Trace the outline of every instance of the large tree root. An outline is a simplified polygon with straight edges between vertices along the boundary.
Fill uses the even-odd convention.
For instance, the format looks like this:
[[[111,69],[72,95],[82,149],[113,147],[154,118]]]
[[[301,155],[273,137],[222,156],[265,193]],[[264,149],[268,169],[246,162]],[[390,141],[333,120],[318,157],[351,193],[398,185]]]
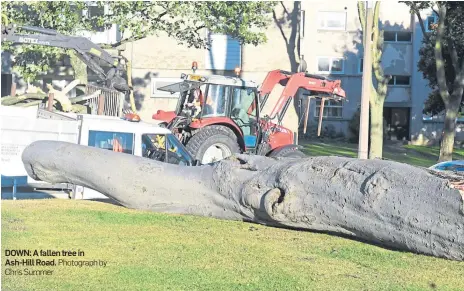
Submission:
[[[378,244],[404,250],[457,260],[464,260],[464,220],[462,198],[458,191],[449,187],[449,181],[437,177],[422,169],[390,161],[327,157],[277,160],[263,157],[242,155],[210,165],[198,167],[183,167],[161,163],[135,156],[61,142],[39,141],[26,148],[23,154],[23,161],[28,172],[33,178],[53,183],[69,182],[92,188],[116,200],[126,207],[170,213],[190,214],[227,219],[245,220],[273,226],[333,232],[352,236]]]

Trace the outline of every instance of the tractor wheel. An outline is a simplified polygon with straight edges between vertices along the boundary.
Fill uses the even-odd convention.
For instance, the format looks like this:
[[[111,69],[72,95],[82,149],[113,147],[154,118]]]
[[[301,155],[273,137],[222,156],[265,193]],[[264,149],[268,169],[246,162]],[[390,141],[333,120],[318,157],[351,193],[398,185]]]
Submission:
[[[289,147],[274,153],[269,154],[269,157],[276,157],[295,158],[302,158],[307,157],[304,153],[299,150],[296,149],[291,147]]]
[[[235,153],[241,152],[236,136],[232,130],[224,126],[213,125],[201,129],[190,139],[186,145],[187,149],[193,157],[201,162],[201,164],[206,164],[221,160]]]

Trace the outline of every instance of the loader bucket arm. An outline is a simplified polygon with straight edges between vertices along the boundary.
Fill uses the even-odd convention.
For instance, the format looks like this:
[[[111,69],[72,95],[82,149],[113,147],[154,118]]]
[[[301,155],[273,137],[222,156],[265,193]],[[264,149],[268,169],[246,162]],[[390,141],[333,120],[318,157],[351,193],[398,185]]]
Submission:
[[[115,58],[96,44],[84,37],[72,36],[64,35],[54,30],[44,28],[29,26],[19,26],[11,25],[1,27],[2,32],[1,41],[11,42],[17,44],[40,45],[44,46],[57,47],[67,49],[72,49],[76,51],[79,58],[93,71],[98,75],[100,79],[107,81],[112,81],[117,78],[117,82],[112,82],[113,87],[120,91],[129,91],[130,89],[127,84],[121,81],[118,74],[123,70],[119,63],[119,60]],[[106,72],[92,57],[100,59],[113,68]],[[15,31],[18,28],[24,31],[34,32],[36,34],[22,34]]]
[[[300,88],[310,91],[312,95],[320,96],[321,99],[323,96],[326,101],[331,99],[338,100],[342,100],[346,98],[345,92],[341,87],[341,80],[329,80],[321,76],[308,74],[303,72],[301,73],[292,73],[279,70],[270,72],[266,78],[263,84],[260,92],[260,96],[268,95],[277,83],[285,79],[288,79],[287,83],[280,97],[274,107],[269,116],[271,120],[277,117],[278,122],[281,122],[289,106],[292,99]],[[261,106],[265,106],[262,103]]]
[[[279,83],[283,80],[288,79],[291,74],[285,74],[286,72],[279,70],[273,70],[275,71],[270,71],[267,75],[261,86],[259,94],[260,100],[259,99],[260,105],[260,110],[262,110],[263,109],[269,95],[272,91],[274,89],[275,85]]]

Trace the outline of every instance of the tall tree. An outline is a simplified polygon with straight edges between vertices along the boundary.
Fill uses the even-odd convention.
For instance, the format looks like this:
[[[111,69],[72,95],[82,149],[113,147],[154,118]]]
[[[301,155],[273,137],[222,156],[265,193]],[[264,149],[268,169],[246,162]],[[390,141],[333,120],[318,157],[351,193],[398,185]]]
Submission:
[[[442,141],[441,143],[439,161],[446,161],[451,160],[454,146],[456,124],[458,115],[461,105],[464,88],[464,21],[462,17],[464,10],[464,3],[460,2],[419,2],[405,1],[404,3],[410,7],[412,13],[416,15],[423,33],[422,47],[420,51],[420,60],[418,64],[418,68],[423,74],[424,78],[428,80],[429,86],[433,91],[426,104],[426,109],[432,113],[436,113],[440,111],[440,106],[443,106],[445,116]],[[435,14],[438,18],[437,24],[426,27],[420,14],[425,11],[430,11]],[[442,102],[436,102],[438,96],[441,98]]]
[[[274,9],[272,13],[274,22],[278,27],[286,46],[287,54],[289,58],[290,64],[290,68],[291,72],[297,72],[301,60],[300,59],[301,54],[300,50],[301,30],[300,26],[301,16],[301,3],[298,1],[294,1],[291,10],[286,8],[285,2],[280,1],[280,6],[283,11],[281,16],[279,17],[276,12],[277,9]],[[287,26],[289,28],[287,32],[284,30]]]
[[[212,33],[222,33],[230,35],[238,40],[243,44],[250,44],[257,45],[266,41],[266,37],[262,30],[270,23],[272,8],[276,3],[272,2],[230,1],[214,2],[190,1],[186,2],[170,1],[137,1],[133,2],[119,1],[65,1],[11,2],[3,1],[2,6],[2,24],[9,22],[55,29],[64,34],[72,35],[84,31],[94,31],[98,27],[103,27],[113,24],[118,24],[122,34],[120,42],[102,46],[106,48],[115,48],[125,43],[134,41],[164,32],[185,46],[199,48],[208,48],[209,44],[204,32],[205,28]],[[32,80],[40,73],[46,72],[52,65],[54,60],[61,58],[66,52],[60,49],[35,46],[20,46],[16,48],[12,46],[5,48],[14,53],[16,60],[14,65],[25,78]],[[88,11],[95,8],[104,8],[107,13],[94,15],[82,14],[81,11]]]
[[[376,82],[376,84],[372,83],[372,87],[370,99],[370,131],[369,129],[370,140],[369,157],[370,159],[381,158],[383,150],[383,109],[385,100],[387,93],[388,83],[391,77],[392,76],[385,75],[381,63],[383,49],[384,39],[383,35],[384,31],[379,28],[379,15],[381,2],[376,0],[374,8],[373,19],[372,36],[363,35],[363,44],[372,39],[372,67]],[[366,23],[365,21],[366,9],[364,1],[357,1],[358,15],[361,25],[362,32],[366,31]]]

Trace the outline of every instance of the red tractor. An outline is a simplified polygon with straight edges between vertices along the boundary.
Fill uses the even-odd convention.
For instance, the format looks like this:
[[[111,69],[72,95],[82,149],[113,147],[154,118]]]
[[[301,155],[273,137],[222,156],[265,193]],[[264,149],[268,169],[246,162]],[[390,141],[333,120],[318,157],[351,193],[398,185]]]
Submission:
[[[210,76],[202,76],[181,74],[184,81],[159,88],[161,90],[180,94],[175,112],[168,112],[159,110],[153,115],[153,119],[159,120],[175,134],[186,147],[195,159],[199,160],[203,164],[210,163],[227,157],[238,152],[277,157],[303,157],[304,155],[296,144],[296,133],[282,126],[283,119],[299,88],[309,91],[307,95],[325,100],[344,100],[346,96],[339,80],[329,80],[324,77],[305,73],[292,73],[279,70],[275,70],[268,73],[259,91],[257,84],[239,78],[214,75]],[[278,83],[285,86],[280,97],[269,115],[261,116],[261,112],[272,90]]]

